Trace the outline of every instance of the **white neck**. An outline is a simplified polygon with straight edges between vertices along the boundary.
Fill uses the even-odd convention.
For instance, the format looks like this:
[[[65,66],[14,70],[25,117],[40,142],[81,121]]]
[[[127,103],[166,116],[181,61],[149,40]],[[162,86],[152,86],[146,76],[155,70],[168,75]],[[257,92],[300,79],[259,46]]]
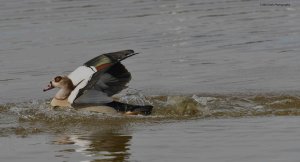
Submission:
[[[56,99],[63,100],[69,97],[70,94],[72,90],[64,88],[62,88],[56,93],[55,97]]]

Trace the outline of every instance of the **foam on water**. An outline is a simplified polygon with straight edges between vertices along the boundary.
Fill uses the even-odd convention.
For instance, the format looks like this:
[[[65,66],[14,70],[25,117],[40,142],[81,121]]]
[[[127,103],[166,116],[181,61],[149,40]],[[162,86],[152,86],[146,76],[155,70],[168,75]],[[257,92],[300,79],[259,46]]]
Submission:
[[[96,127],[107,125],[129,124],[169,120],[182,120],[198,118],[235,118],[255,116],[296,116],[300,115],[300,99],[298,96],[276,95],[255,95],[251,96],[241,95],[195,95],[161,96],[145,96],[137,91],[130,90],[128,95],[123,94],[115,97],[115,99],[127,103],[144,105],[149,104],[154,105],[153,114],[149,116],[125,116],[121,114],[113,115],[104,114],[92,112],[87,112],[77,111],[73,109],[54,109],[49,106],[49,101],[45,100],[33,100],[28,102],[0,105],[1,116],[6,117],[1,120],[1,135],[14,133],[19,134],[27,134],[41,132],[57,132],[67,129],[85,128]]]

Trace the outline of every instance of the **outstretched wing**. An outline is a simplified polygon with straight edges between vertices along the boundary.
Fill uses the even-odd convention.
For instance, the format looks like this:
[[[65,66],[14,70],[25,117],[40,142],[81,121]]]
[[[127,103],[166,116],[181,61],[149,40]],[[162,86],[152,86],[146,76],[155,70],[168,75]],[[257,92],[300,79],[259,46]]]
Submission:
[[[90,80],[89,80],[84,88],[80,89],[76,97],[76,99],[82,95],[83,95],[85,91],[93,90],[100,91],[99,93],[104,93],[108,96],[111,96],[118,93],[124,89],[126,88],[126,84],[131,80],[131,76],[130,72],[126,69],[124,65],[121,64],[121,61],[127,58],[137,54],[132,50],[125,50],[121,51],[110,53],[103,54],[96,57],[85,63],[84,66],[89,67],[95,71]]]
[[[97,68],[97,71],[99,71],[103,69],[111,63],[116,63],[121,61],[125,59],[134,55],[139,54],[137,53],[136,53],[132,50],[121,50],[123,51],[114,52],[110,53],[102,54],[92,59],[85,63],[83,64],[88,67],[93,66]]]
[[[94,89],[99,90],[97,91],[102,91],[108,95],[109,96],[111,96],[118,93],[124,89],[126,88],[126,84],[131,80],[131,75],[125,67],[125,66],[118,62],[112,66],[104,73],[99,73],[99,75],[95,75],[91,78],[98,81],[94,84]]]

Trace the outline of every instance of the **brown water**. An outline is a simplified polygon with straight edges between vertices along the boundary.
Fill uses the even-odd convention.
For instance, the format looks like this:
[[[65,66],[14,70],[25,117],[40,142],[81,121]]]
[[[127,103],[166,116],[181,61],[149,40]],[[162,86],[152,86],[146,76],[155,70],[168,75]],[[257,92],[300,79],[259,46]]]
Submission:
[[[157,0],[121,0],[0,0],[0,161],[8,162],[25,161],[31,162],[48,161],[72,162],[124,161],[202,161],[210,162],[269,161],[299,161],[299,135],[300,93],[299,56],[300,46],[299,11],[300,3],[296,0],[277,1],[269,0]],[[141,116],[127,117],[120,115],[110,116],[103,114],[80,112],[72,110],[54,110],[49,107],[49,100],[55,92],[42,93],[42,88],[56,75],[67,74],[78,66],[101,53],[117,51],[124,49],[133,49],[140,54],[124,61],[133,78],[129,85],[130,89],[115,97],[123,102],[155,105],[153,115],[145,117]],[[262,3],[272,4],[279,3],[290,4],[286,6],[267,5],[261,6]]]
[[[12,136],[8,138],[1,137],[1,146],[6,146],[1,148],[1,161],[23,161],[27,162],[36,161],[43,161],[47,162],[60,161],[145,161],[232,161],[243,161],[247,162],[258,161],[291,161],[295,162],[299,160],[299,121],[298,117],[262,117],[257,118],[198,120],[163,123],[141,124],[137,124],[129,128],[123,127],[99,128],[93,132],[75,131],[68,131],[54,134],[44,133],[39,133],[28,137]],[[57,142],[58,140],[66,142],[65,143]]]
[[[119,100],[140,103],[150,103],[156,106],[152,116],[127,116],[120,115],[110,116],[102,114],[87,112],[79,112],[71,109],[63,110],[54,110],[50,108],[47,101],[34,101],[15,104],[6,104],[1,107],[0,141],[2,146],[0,155],[1,160],[8,161],[88,161],[197,161],[255,161],[259,160],[266,161],[297,161],[299,148],[299,130],[300,98],[292,96],[204,96],[197,95],[189,96],[160,96],[144,97],[146,96],[130,95],[120,96]]]

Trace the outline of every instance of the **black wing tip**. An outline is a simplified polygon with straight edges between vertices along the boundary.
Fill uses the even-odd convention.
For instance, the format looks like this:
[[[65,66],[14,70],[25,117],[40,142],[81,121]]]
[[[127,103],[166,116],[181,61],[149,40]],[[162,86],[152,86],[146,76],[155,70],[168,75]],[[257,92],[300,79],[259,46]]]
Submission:
[[[139,53],[135,53],[134,50],[130,49],[126,49],[128,50],[123,50],[115,52],[107,53],[102,55],[108,56],[111,59],[116,61],[119,62],[127,58],[135,55]]]
[[[126,53],[134,53],[134,50],[130,49],[126,49],[128,50],[123,50],[125,52],[126,51]]]
[[[123,54],[126,56],[129,56],[139,54],[137,53],[133,50],[131,49],[126,49],[128,50],[123,50],[115,52],[112,53],[116,53]]]
[[[103,55],[111,59],[112,62],[119,62],[127,58],[135,55],[139,53],[135,53],[134,50],[130,49],[125,49],[127,50],[123,50],[115,52],[105,53],[98,56],[90,60],[83,64],[85,66],[95,66],[93,65],[100,61],[102,58],[101,56]]]
[[[119,51],[106,53],[106,54],[117,53],[121,53],[126,55],[129,54],[134,53],[134,50],[130,49],[125,49],[127,50],[121,50]]]

